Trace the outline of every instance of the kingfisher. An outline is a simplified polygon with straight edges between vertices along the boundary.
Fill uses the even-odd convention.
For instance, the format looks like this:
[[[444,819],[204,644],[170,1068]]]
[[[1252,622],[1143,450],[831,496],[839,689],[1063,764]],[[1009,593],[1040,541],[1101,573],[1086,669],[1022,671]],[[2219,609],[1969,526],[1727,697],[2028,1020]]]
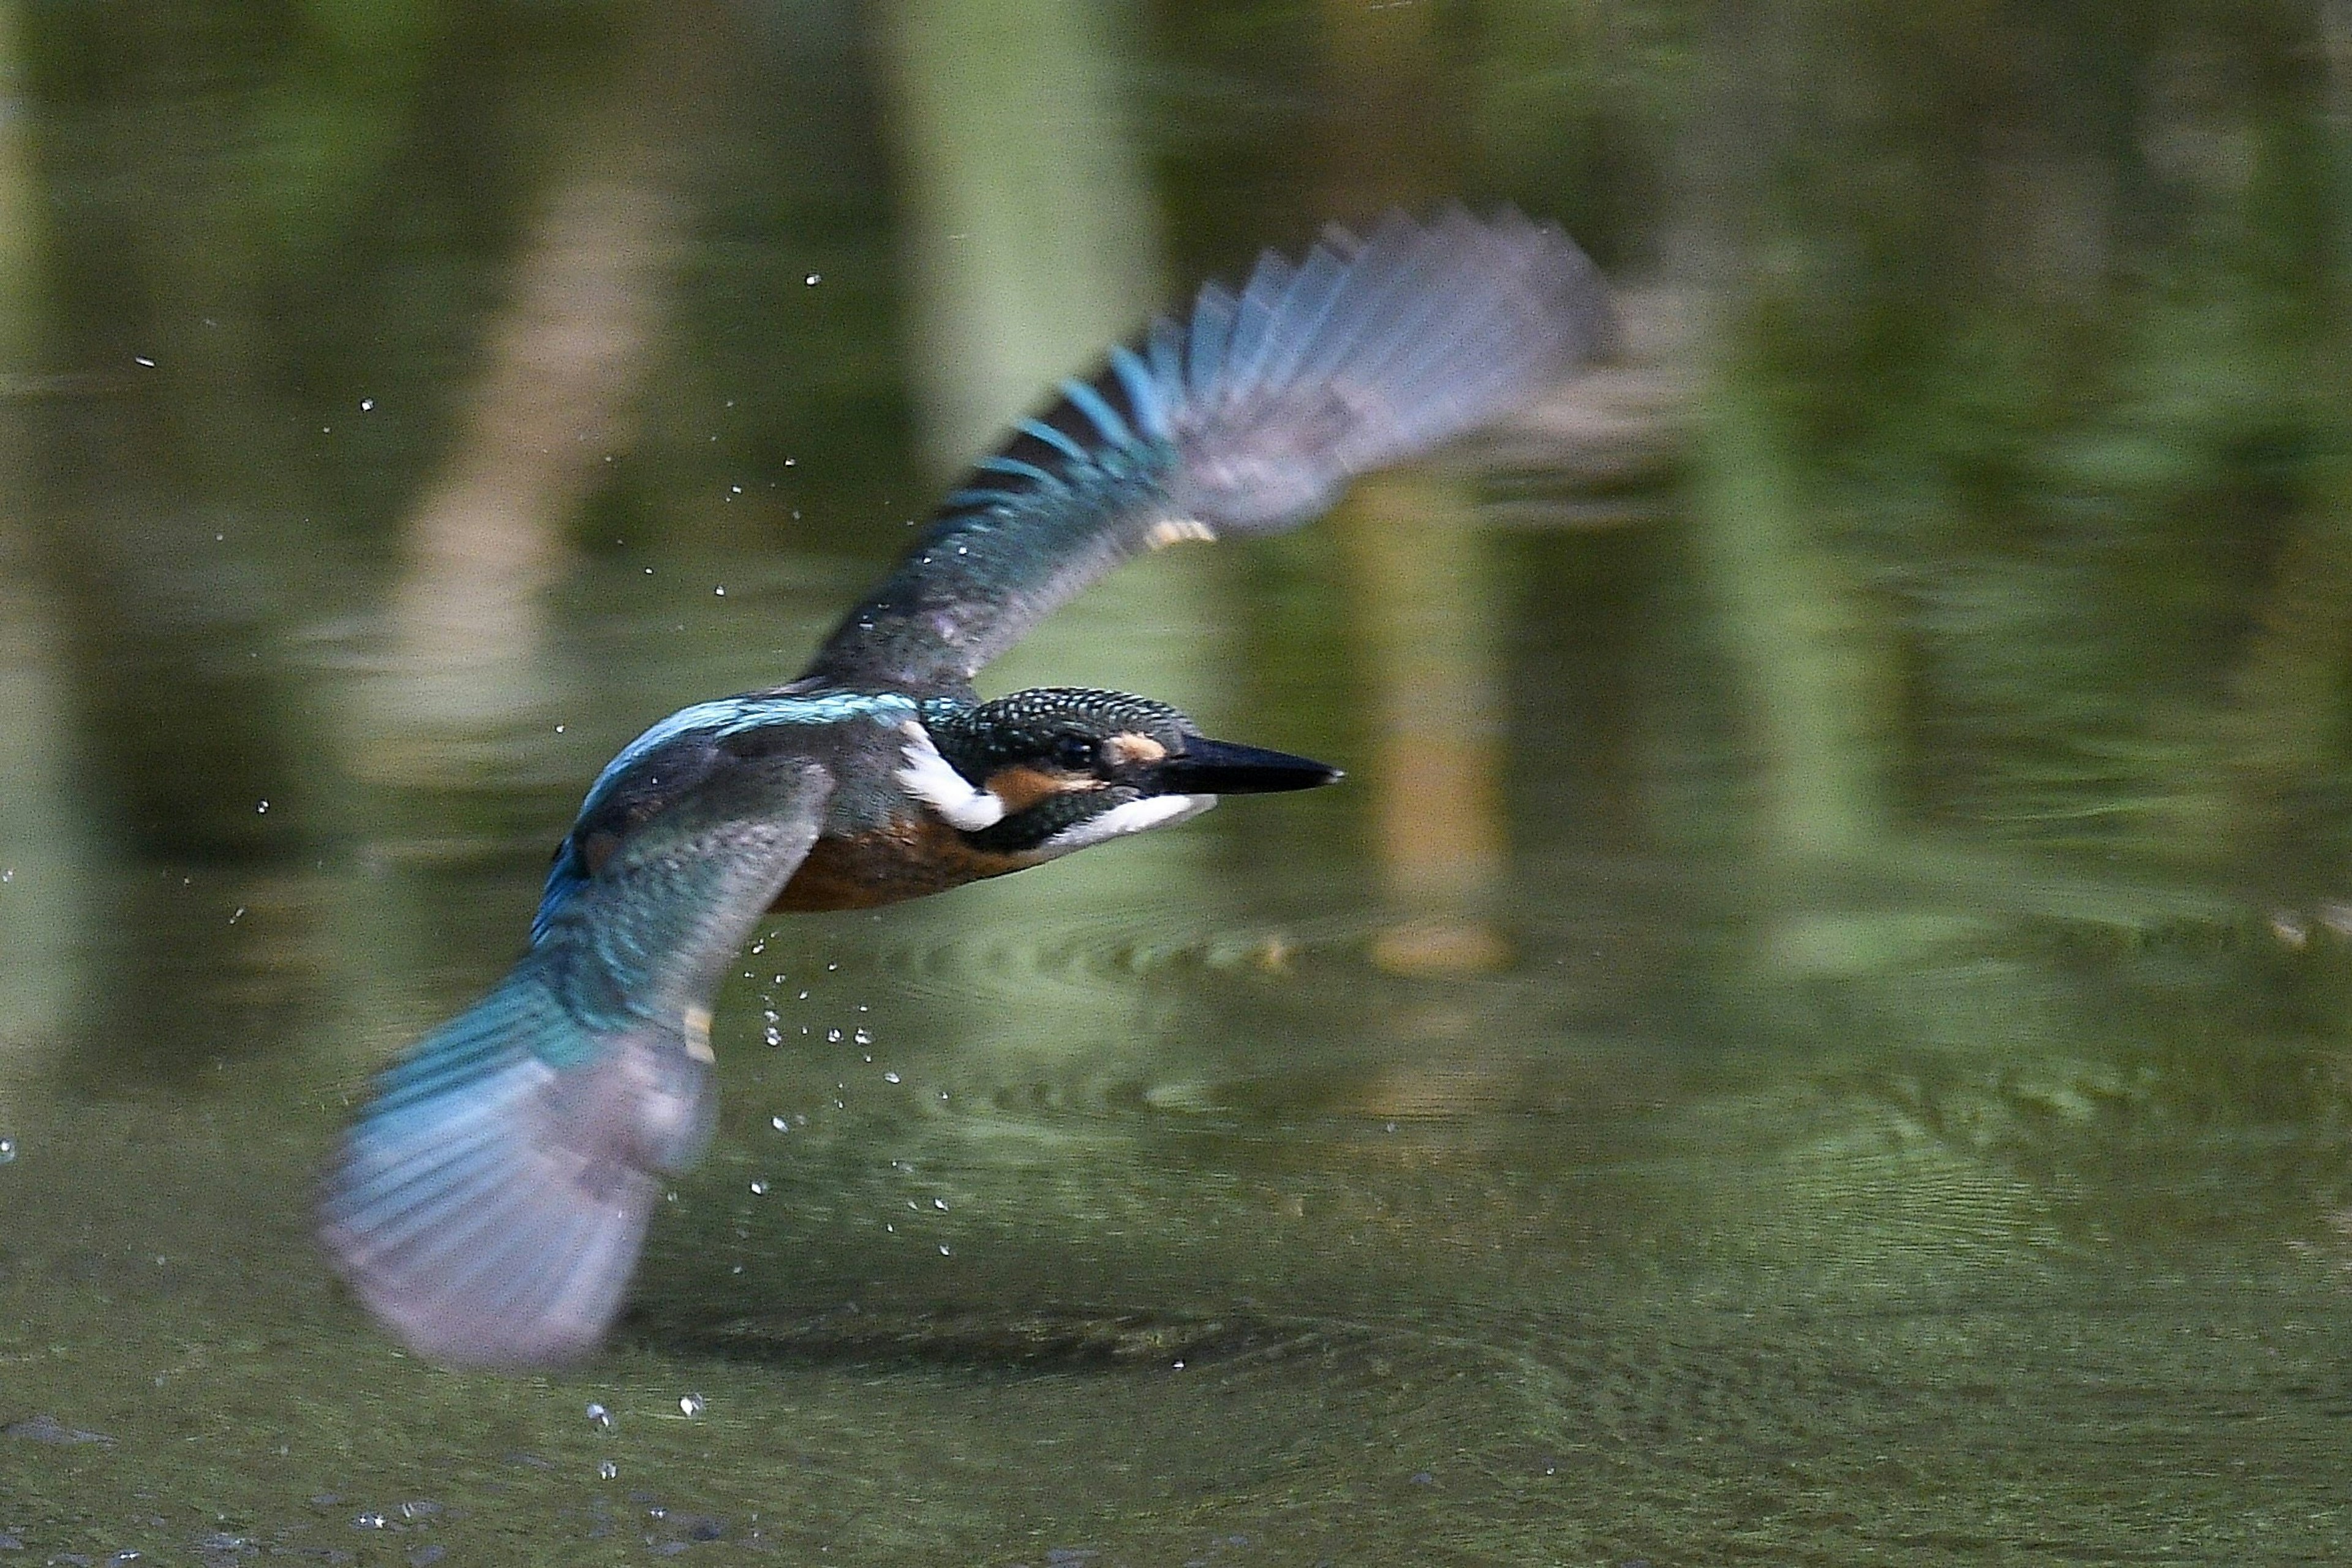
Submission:
[[[1422,455],[1528,402],[1610,343],[1613,316],[1598,269],[1556,226],[1452,206],[1423,221],[1392,213],[1361,237],[1333,226],[1297,262],[1266,251],[1237,291],[1213,282],[1056,394],[971,471],[885,580],[829,634],[803,675],[784,685],[688,706],[648,728],[603,768],[557,848],[524,953],[491,992],[390,1066],[331,1163],[320,1209],[324,1249],[363,1303],[409,1348],[449,1364],[523,1366],[572,1360],[594,1350],[622,1307],[661,1184],[698,1154],[711,1125],[713,1000],[730,962],[767,911],[856,909],[931,894],[1198,816],[1223,795],[1300,790],[1335,781],[1339,770],[1297,755],[1206,738],[1171,705],[1125,693],[1056,686],[981,700],[974,678],[1042,617],[1123,561],[1181,542],[1283,532],[1321,514],[1355,476]]]

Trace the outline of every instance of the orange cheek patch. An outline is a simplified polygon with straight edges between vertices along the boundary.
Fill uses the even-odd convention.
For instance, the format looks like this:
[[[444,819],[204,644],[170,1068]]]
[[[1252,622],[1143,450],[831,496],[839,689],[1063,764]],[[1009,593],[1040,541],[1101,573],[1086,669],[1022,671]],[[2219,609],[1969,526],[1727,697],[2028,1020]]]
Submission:
[[[1168,753],[1165,746],[1150,736],[1137,732],[1128,731],[1113,735],[1106,743],[1106,749],[1114,764],[1119,766],[1153,764],[1164,761]]]
[[[1024,765],[1014,765],[991,774],[985,786],[1003,803],[1008,816],[1024,811],[1054,795],[1077,789],[1098,787],[1097,781],[1053,773]]]

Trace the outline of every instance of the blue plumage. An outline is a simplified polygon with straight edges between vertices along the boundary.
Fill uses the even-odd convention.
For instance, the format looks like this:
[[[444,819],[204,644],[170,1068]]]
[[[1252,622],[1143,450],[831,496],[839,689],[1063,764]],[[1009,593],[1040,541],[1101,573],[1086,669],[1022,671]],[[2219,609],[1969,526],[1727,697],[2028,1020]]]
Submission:
[[[1392,216],[1363,240],[1334,228],[1298,263],[1267,254],[1239,291],[1203,287],[1185,321],[1164,317],[1087,378],[1073,378],[970,477],[898,567],[830,635],[805,675],[783,688],[688,706],[649,728],[599,773],[551,868],[526,954],[489,995],[421,1042],[385,1075],[331,1171],[321,1215],[324,1245],[362,1300],[411,1346],[451,1362],[526,1364],[592,1349],[620,1307],[659,1182],[698,1152],[709,1121],[709,1009],[723,971],[764,910],[855,908],[929,893],[1198,814],[1223,794],[1308,788],[1339,776],[1323,763],[1202,738],[1175,709],[1122,694],[1055,688],[979,703],[971,678],[1038,619],[1125,559],[1180,540],[1280,531],[1319,513],[1356,474],[1417,456],[1526,402],[1609,341],[1606,293],[1590,263],[1559,231],[1508,213],[1483,220],[1454,208],[1425,225]]]

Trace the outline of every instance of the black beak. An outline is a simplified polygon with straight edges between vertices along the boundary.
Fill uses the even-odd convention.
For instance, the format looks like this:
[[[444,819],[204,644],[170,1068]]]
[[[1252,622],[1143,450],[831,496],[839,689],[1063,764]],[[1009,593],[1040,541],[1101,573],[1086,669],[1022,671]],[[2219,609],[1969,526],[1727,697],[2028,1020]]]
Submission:
[[[1339,769],[1305,758],[1275,751],[1186,735],[1182,752],[1169,757],[1150,770],[1153,787],[1158,794],[1223,795],[1292,791],[1328,784],[1343,776]]]

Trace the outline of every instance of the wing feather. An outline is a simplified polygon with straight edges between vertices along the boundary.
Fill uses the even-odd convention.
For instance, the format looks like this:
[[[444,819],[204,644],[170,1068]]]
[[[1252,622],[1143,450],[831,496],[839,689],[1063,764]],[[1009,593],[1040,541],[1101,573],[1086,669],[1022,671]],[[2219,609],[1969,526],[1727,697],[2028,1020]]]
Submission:
[[[712,998],[732,957],[814,841],[831,780],[813,763],[745,763],[719,774],[630,835],[598,872],[554,910],[530,952],[486,998],[423,1041],[383,1077],[378,1096],[349,1133],[329,1177],[321,1209],[321,1240],[362,1300],[413,1349],[456,1364],[531,1364],[569,1359],[594,1348],[621,1306],[662,1176],[690,1163],[707,1136],[711,1058],[707,1032]]]
[[[1422,455],[1528,400],[1608,344],[1614,331],[1605,289],[1595,268],[1559,229],[1508,212],[1483,219],[1454,207],[1425,224],[1392,214],[1362,240],[1335,227],[1298,263],[1267,252],[1238,294],[1214,282],[1199,290],[1188,319],[1160,318],[1134,346],[1116,348],[1093,378],[1070,381],[954,494],[899,566],[830,637],[809,673],[845,683],[879,679],[919,690],[962,685],[1047,613],[1123,561],[1176,538],[1286,531],[1322,512],[1354,476]]]

